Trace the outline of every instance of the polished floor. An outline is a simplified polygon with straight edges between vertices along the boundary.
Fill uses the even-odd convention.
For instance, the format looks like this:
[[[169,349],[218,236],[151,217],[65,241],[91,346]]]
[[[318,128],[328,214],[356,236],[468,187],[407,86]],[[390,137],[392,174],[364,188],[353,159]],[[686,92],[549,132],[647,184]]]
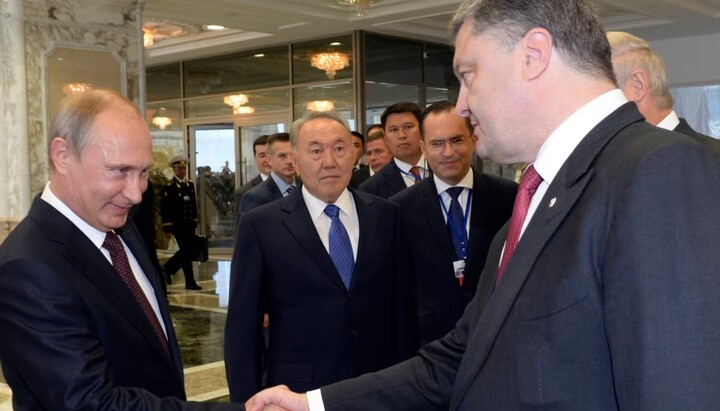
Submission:
[[[199,291],[187,291],[184,287],[184,279],[182,269],[173,278],[173,284],[168,286],[168,296],[174,328],[178,338],[185,371],[186,392],[190,401],[228,401],[228,392],[223,357],[223,339],[228,297],[230,263],[229,256],[218,256],[205,263],[195,263],[195,276],[198,283],[203,289]],[[0,411],[12,410],[11,399],[11,391],[0,374]],[[161,264],[169,256],[160,254]]]

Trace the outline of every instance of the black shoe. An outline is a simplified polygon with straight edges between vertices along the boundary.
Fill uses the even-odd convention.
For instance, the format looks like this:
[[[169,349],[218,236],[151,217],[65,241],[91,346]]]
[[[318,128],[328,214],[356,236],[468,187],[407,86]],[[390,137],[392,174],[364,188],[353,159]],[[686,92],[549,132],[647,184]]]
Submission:
[[[186,285],[185,289],[188,290],[203,290],[201,289],[203,288],[196,284],[192,285]]]

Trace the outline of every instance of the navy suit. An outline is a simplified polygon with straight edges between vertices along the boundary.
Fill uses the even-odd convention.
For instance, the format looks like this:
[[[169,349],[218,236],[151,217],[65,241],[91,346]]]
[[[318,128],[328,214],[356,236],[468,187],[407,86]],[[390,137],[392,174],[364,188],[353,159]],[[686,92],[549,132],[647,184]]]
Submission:
[[[632,102],[616,110],[596,126],[575,149],[554,178],[527,227],[497,287],[493,285],[507,229],[501,230],[492,244],[477,295],[453,331],[421,349],[418,356],[391,369],[321,388],[326,410],[479,410],[623,411],[720,410],[720,348],[720,276],[720,218],[717,211],[720,190],[706,188],[720,187],[720,159],[697,142],[647,124]]]
[[[292,195],[250,211],[241,217],[231,270],[230,295],[225,333],[225,360],[230,394],[233,401],[244,401],[261,389],[261,353],[264,345],[262,333],[263,313],[268,312],[270,317],[267,378],[267,386],[286,384],[294,390],[306,390],[389,366],[409,356],[410,339],[404,333],[411,320],[405,287],[397,267],[398,234],[398,212],[396,204],[356,191],[351,191],[358,214],[360,234],[356,261],[350,289],[346,289],[311,220],[302,193],[298,190]]]
[[[720,154],[720,140],[711,137],[697,132],[693,129],[690,126],[685,119],[681,118],[679,124],[675,127],[674,131],[684,134],[693,138],[710,149],[715,153]]]
[[[370,178],[370,166],[364,166],[354,171],[351,177],[350,186],[357,189],[361,184]]]
[[[510,218],[518,184],[508,180],[491,176],[473,170],[473,183],[468,250],[466,261],[464,281],[462,287],[454,274],[453,263],[456,259],[453,243],[439,202],[437,188],[433,178],[429,178],[389,198],[399,205],[401,218],[401,236],[405,241],[406,258],[401,259],[406,263],[405,270],[413,280],[418,313],[419,343],[423,345],[443,336],[453,328],[474,296],[490,244],[496,233]]]
[[[358,190],[375,195],[386,199],[408,187],[407,186],[400,170],[393,159],[389,163],[384,166],[376,173],[371,177],[358,186]]]
[[[40,198],[35,198],[28,215],[0,246],[0,336],[0,359],[5,377],[13,392],[13,406],[15,410],[115,409],[122,410],[216,410],[231,409],[227,404],[185,403],[183,370],[176,338],[158,276],[154,269],[138,231],[132,223],[117,231],[131,250],[152,285],[166,330],[171,358],[167,355],[144,313],[119,275],[97,247],[73,224],[57,210]]]
[[[247,192],[256,186],[263,182],[260,174],[236,190],[234,194],[234,217],[233,222],[234,232],[236,231],[237,225],[239,221],[240,215],[240,204],[242,196]]]

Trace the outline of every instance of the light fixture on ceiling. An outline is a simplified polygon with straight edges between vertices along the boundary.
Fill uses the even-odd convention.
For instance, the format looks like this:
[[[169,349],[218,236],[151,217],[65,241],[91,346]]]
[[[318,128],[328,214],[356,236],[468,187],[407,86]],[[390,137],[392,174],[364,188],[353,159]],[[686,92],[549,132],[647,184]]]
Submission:
[[[223,97],[223,103],[233,108],[233,114],[250,114],[256,112],[254,107],[245,106],[248,104],[249,100],[248,96],[244,94],[237,94],[233,95],[228,95]]]
[[[365,16],[371,5],[372,5],[378,0],[337,0],[337,4],[353,6],[358,16],[361,17]]]
[[[207,94],[212,86],[218,85],[222,83],[221,74],[217,70],[201,68],[199,68],[188,72],[188,84],[194,86],[198,86],[202,94]]]
[[[223,30],[227,27],[220,25],[208,24],[210,25],[202,25],[203,29],[211,31],[218,31]]]
[[[315,101],[310,101],[306,103],[306,109],[310,111],[329,111],[334,109],[334,102],[330,100],[313,100]]]
[[[143,28],[143,43],[144,47],[152,46],[154,43],[154,34],[155,30],[153,29],[147,28]]]
[[[68,96],[76,95],[91,89],[92,85],[89,83],[68,83],[63,86],[63,93]]]
[[[251,114],[255,112],[255,108],[250,106],[240,106],[238,107],[233,107],[233,114]]]
[[[347,54],[338,52],[326,52],[324,53],[318,53],[311,55],[311,66],[325,71],[329,79],[334,79],[336,72],[343,69],[349,65],[349,57]]]
[[[172,120],[168,117],[164,116],[156,116],[151,119],[153,124],[162,130],[165,130],[168,126],[172,124]]]

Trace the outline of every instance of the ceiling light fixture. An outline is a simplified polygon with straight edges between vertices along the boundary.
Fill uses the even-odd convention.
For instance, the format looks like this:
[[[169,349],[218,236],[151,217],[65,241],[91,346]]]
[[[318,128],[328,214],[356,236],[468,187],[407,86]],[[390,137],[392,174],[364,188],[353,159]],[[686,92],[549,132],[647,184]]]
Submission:
[[[336,72],[343,69],[349,65],[349,59],[348,54],[336,52],[329,52],[325,53],[318,53],[311,55],[311,66],[319,69],[324,70],[329,79],[334,79]]]
[[[152,46],[154,43],[154,35],[155,29],[143,28],[143,41],[144,47]]]
[[[357,16],[361,17],[365,16],[371,5],[372,5],[378,0],[337,0],[337,3],[343,5],[349,5],[354,7],[357,14]]]
[[[310,111],[327,111],[334,110],[334,102],[330,100],[315,100],[306,103],[306,109]]]
[[[203,25],[204,30],[215,31],[223,30],[227,27],[220,25],[215,25],[211,24],[209,25]]]
[[[172,120],[168,117],[162,116],[157,116],[152,118],[152,123],[156,126],[162,130],[165,130],[168,126],[172,124]]]
[[[255,112],[255,108],[244,105],[248,104],[249,100],[248,96],[244,94],[237,94],[233,95],[228,95],[223,98],[223,103],[233,108],[233,114],[250,114]]]
[[[68,96],[76,95],[91,89],[92,85],[89,83],[68,83],[63,86],[63,93]]]
[[[233,114],[251,114],[255,112],[255,108],[250,106],[239,106],[237,107],[233,107]]]

